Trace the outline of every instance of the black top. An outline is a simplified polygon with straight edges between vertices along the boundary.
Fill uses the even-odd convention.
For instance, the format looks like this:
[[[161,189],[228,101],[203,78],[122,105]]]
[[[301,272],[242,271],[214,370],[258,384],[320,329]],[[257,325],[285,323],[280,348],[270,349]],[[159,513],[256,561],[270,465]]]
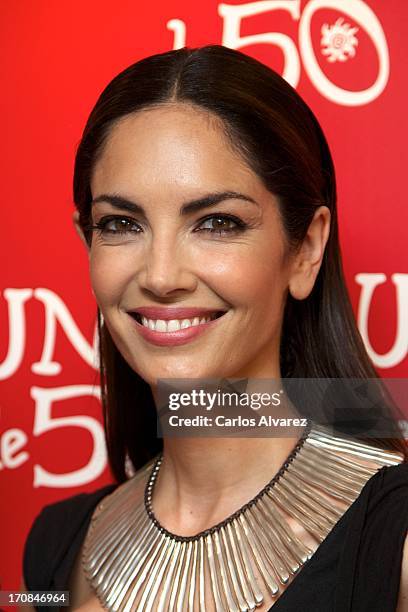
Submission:
[[[366,483],[358,496],[279,598],[269,612],[395,612],[397,604],[401,571],[403,545],[408,529],[408,463],[380,468]],[[25,583],[28,590],[68,590],[70,573],[87,531],[93,511],[100,500],[114,490],[117,485],[110,485],[91,493],[78,495],[50,505],[46,506],[34,521],[26,541],[23,562]]]

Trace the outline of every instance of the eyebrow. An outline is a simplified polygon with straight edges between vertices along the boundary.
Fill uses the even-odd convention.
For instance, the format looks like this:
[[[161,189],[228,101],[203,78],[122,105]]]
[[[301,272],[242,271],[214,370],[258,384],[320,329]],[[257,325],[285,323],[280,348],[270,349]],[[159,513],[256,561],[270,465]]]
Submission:
[[[202,209],[215,206],[224,200],[233,199],[237,199],[250,202],[259,207],[259,205],[254,199],[247,195],[233,191],[226,191],[207,194],[206,196],[184,203],[180,209],[180,215],[187,215]],[[110,204],[114,207],[119,209],[146,216],[146,212],[141,205],[133,201],[118,195],[110,194],[101,194],[92,200],[91,205],[101,202],[105,202]]]

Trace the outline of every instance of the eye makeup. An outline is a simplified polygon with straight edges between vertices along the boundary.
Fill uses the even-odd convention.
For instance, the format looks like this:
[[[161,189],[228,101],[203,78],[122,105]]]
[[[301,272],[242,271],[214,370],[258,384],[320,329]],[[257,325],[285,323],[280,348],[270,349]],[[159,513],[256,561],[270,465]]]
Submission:
[[[131,217],[119,215],[105,215],[94,224],[87,226],[86,230],[94,232],[101,238],[110,240],[115,239],[117,240],[124,236],[135,235],[143,233],[143,229],[139,223]],[[197,227],[192,231],[197,232],[203,232],[220,236],[235,235],[243,232],[250,226],[237,216],[223,213],[208,215],[199,221]],[[200,227],[208,222],[216,224],[209,227]]]

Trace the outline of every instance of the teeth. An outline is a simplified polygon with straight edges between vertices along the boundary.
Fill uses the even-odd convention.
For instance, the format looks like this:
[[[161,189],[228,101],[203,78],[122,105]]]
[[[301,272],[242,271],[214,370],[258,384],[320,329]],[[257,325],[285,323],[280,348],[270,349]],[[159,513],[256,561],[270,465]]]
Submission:
[[[171,332],[176,331],[178,331],[180,328],[180,322],[177,320],[169,320],[167,323],[167,331]]]
[[[210,321],[215,317],[215,313],[213,316],[201,317],[196,317],[192,319],[172,320],[152,320],[145,317],[141,316],[143,326],[147,327],[152,330],[162,332],[172,332],[189,327],[199,325]]]
[[[163,320],[157,320],[155,323],[155,329],[156,331],[165,332],[167,331],[167,325],[165,321]]]

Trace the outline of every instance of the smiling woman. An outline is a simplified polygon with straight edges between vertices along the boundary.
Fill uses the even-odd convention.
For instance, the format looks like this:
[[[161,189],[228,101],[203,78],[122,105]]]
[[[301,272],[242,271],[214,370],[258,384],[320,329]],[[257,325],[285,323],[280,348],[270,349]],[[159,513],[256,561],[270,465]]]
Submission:
[[[278,376],[279,330],[282,317],[284,297],[293,264],[288,260],[276,200],[238,154],[231,150],[221,129],[208,119],[207,112],[187,103],[169,102],[164,106],[126,116],[115,126],[94,168],[91,183],[93,197],[92,222],[84,230],[93,232],[90,254],[90,270],[95,295],[114,343],[133,370],[152,386],[158,378],[172,377],[187,378],[215,377],[222,371],[224,376]],[[321,241],[327,239],[329,211],[326,207],[316,218],[316,243],[314,257],[320,259],[323,247]],[[197,316],[225,313],[211,322],[194,321]],[[165,320],[173,325],[190,323],[184,330],[169,332]],[[190,342],[204,333],[209,337],[203,342]],[[159,352],[154,348],[158,343],[170,347]],[[137,314],[145,316],[148,321],[137,323]],[[189,309],[179,314],[173,310],[175,306]]]
[[[408,519],[408,452],[395,418],[397,412],[375,372],[356,327],[342,271],[337,220],[335,174],[328,144],[314,115],[292,87],[270,68],[237,51],[215,45],[194,49],[185,48],[145,58],[123,71],[105,88],[89,118],[76,156],[74,184],[74,223],[88,253],[92,286],[98,307],[102,396],[107,444],[114,485],[46,507],[36,520],[25,545],[24,578],[29,590],[70,589],[72,610],[255,610],[318,612],[364,610],[387,612],[397,609],[404,541]],[[381,392],[381,408],[390,423],[387,436],[377,438],[331,430],[313,420],[305,402],[286,404],[285,418],[301,413],[309,422],[296,436],[242,437],[157,437],[158,381],[162,379],[267,379],[285,386],[285,379],[374,379]],[[365,398],[356,398],[352,416],[356,422],[367,417]],[[398,608],[403,609],[403,581]]]

